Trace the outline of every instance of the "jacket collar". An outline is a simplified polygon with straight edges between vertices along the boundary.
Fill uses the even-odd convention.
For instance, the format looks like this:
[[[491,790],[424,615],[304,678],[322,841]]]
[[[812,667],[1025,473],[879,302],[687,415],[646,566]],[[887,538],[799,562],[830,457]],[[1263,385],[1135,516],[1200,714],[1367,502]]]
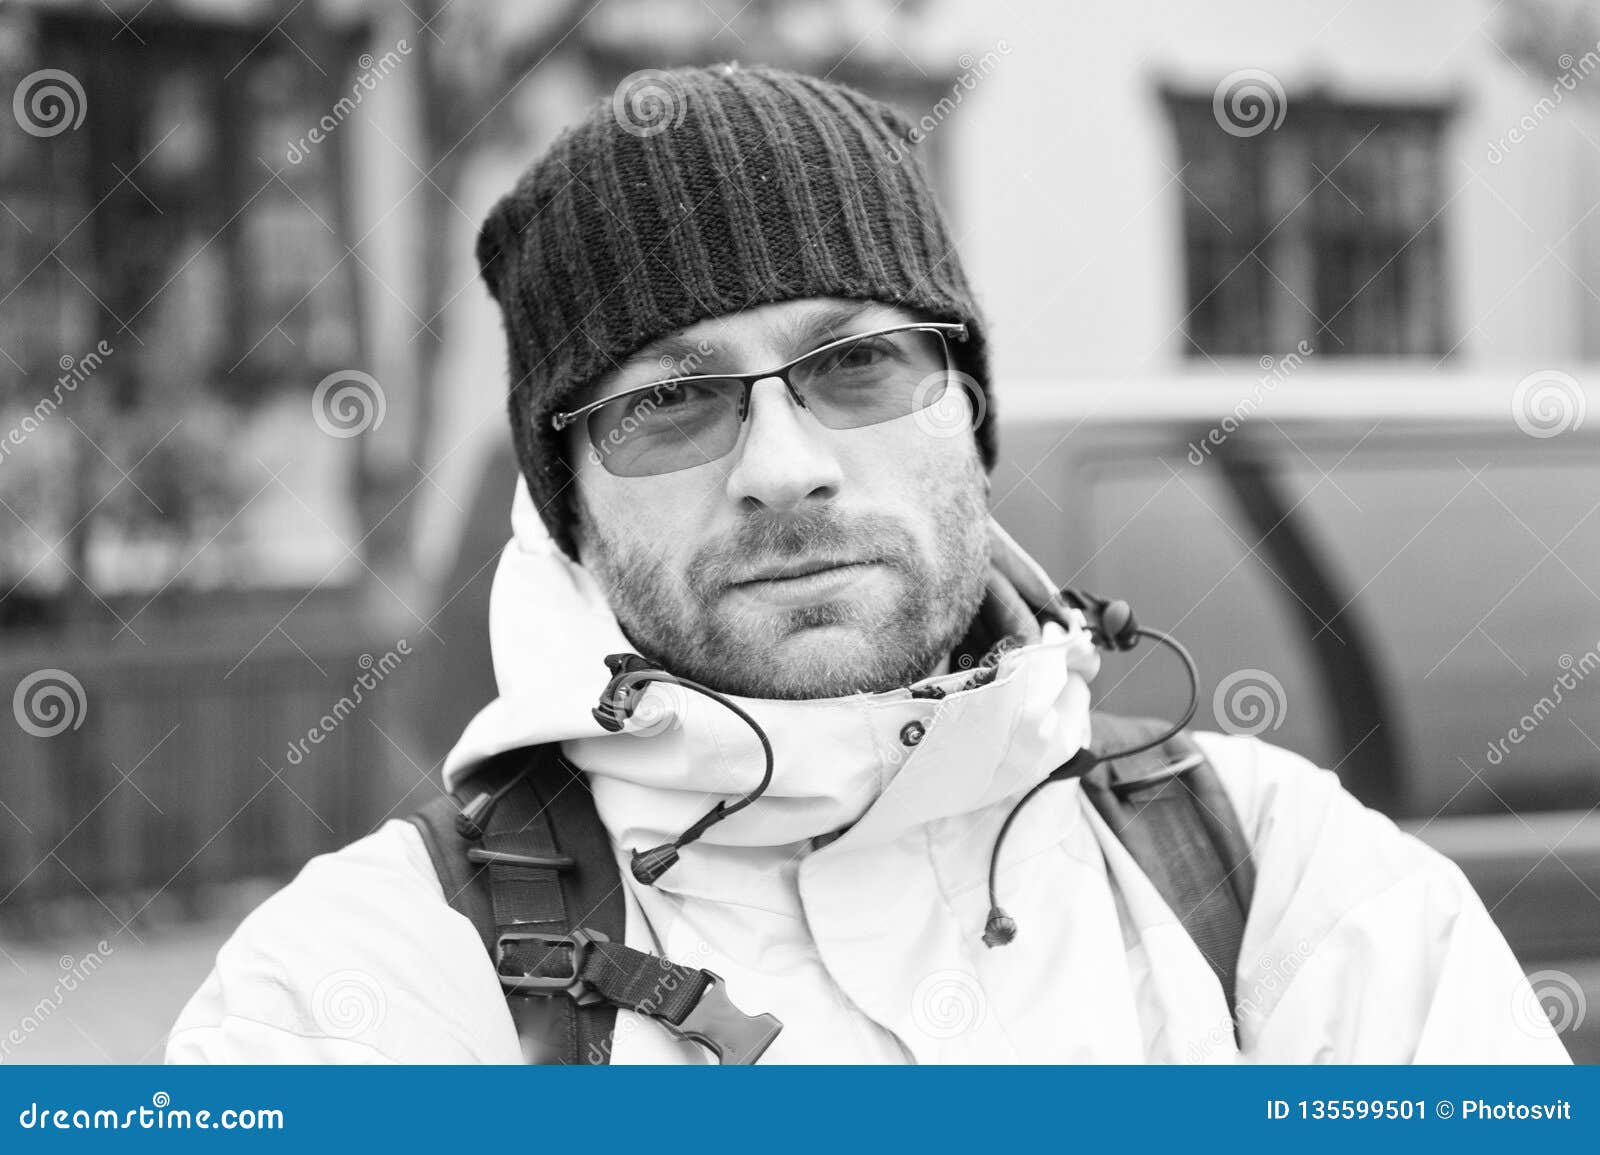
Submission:
[[[758,803],[713,828],[668,876],[674,885],[697,886],[719,858],[743,849],[796,848],[849,827],[852,841],[892,839],[916,824],[958,815],[1026,790],[1087,741],[1089,689],[1099,661],[1084,629],[1038,625],[1003,578],[993,574],[983,607],[946,673],[895,691],[810,701],[735,699],[767,733],[775,754],[774,782]],[[619,845],[632,848],[660,844],[697,819],[720,797],[732,799],[754,787],[764,766],[757,737],[744,723],[712,700],[659,683],[648,687],[634,720],[619,734],[602,731],[589,712],[609,676],[602,658],[630,648],[594,579],[553,544],[520,481],[513,507],[513,536],[502,556],[490,600],[491,644],[500,696],[473,719],[445,762],[445,782],[452,790],[480,760],[519,746],[560,742],[569,759],[589,773],[601,815]]]

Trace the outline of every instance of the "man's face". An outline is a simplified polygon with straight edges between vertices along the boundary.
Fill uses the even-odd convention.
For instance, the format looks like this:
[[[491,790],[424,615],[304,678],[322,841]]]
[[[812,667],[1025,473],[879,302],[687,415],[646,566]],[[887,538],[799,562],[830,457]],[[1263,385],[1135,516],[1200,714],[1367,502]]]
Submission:
[[[779,379],[757,381],[737,443],[725,457],[651,477],[614,476],[592,449],[582,420],[573,427],[566,450],[577,472],[576,531],[580,560],[602,585],[624,632],[642,654],[673,672],[731,694],[770,698],[817,698],[897,688],[931,674],[964,633],[981,600],[987,568],[986,479],[968,419],[951,410],[973,404],[960,384],[951,384],[936,422],[918,413],[859,428],[827,429],[810,411],[797,407]],[[754,371],[785,363],[836,338],[923,319],[887,306],[828,298],[769,305],[701,323],[680,333],[674,348],[690,356],[669,361],[656,346],[647,347],[597,386],[581,403],[675,375]]]

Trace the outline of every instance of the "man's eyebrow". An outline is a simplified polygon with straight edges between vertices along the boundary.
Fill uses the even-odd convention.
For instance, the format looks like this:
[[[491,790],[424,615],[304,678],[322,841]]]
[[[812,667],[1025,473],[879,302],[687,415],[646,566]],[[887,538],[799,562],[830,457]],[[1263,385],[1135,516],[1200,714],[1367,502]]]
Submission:
[[[826,306],[790,322],[788,328],[788,345],[792,355],[798,356],[838,338],[849,335],[847,329],[867,311],[868,305],[864,303],[840,303]]]
[[[655,378],[668,378],[685,374],[681,367],[686,360],[692,364],[706,358],[711,352],[711,343],[704,338],[696,340],[682,334],[668,334],[649,343],[627,358],[619,368],[626,369],[635,366],[651,366]]]

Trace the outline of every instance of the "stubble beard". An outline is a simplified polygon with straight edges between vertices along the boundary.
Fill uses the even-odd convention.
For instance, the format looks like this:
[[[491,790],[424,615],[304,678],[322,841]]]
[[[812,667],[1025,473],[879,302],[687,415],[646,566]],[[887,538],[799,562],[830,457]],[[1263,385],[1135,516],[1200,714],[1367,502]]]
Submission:
[[[813,700],[900,688],[928,676],[964,636],[982,600],[988,567],[986,484],[976,459],[960,478],[930,497],[934,542],[931,558],[924,554],[902,521],[878,515],[846,517],[826,511],[801,518],[754,515],[731,533],[697,550],[682,574],[668,572],[667,564],[637,543],[618,539],[584,508],[585,564],[601,585],[624,633],[642,656],[673,673],[739,697]],[[727,595],[731,579],[757,563],[770,564],[817,554],[874,559],[891,577],[892,595],[853,599],[848,592],[833,600],[796,608],[761,607],[759,613],[741,604],[746,599]]]

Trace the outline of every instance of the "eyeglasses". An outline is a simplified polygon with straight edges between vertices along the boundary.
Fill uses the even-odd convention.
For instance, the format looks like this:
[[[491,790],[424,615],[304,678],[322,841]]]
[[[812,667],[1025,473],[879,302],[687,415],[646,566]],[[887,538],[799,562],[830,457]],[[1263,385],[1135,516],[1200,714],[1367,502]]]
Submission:
[[[783,382],[793,402],[830,430],[860,428],[906,416],[938,403],[950,387],[953,365],[948,340],[968,338],[965,324],[928,322],[902,325],[837,339],[772,370],[745,374],[684,376],[637,386],[552,418],[552,428],[560,432],[583,418],[594,454],[610,474],[627,477],[661,475],[712,462],[729,454],[737,445],[755,382],[775,378]]]

